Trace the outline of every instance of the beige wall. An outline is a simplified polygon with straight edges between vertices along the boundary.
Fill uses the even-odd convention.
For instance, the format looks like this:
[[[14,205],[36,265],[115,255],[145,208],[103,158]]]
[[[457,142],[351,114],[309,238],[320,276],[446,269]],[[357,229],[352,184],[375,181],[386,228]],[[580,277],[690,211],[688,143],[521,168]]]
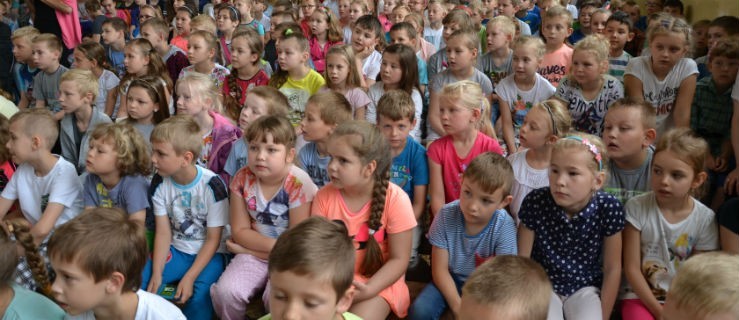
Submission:
[[[728,15],[739,16],[739,0],[682,0],[685,6],[685,11],[686,17],[690,23],[700,20],[705,19],[710,20],[719,16]],[[638,0],[644,11],[646,0]]]

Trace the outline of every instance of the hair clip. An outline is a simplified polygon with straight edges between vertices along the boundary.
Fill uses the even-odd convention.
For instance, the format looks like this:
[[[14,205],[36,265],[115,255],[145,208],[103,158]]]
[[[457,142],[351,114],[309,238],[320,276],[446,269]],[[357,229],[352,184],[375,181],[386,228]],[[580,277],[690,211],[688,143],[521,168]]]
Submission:
[[[594,155],[594,159],[597,161],[598,165],[598,171],[602,171],[603,169],[602,160],[602,156],[596,145],[591,142],[587,139],[583,139],[582,137],[576,136],[569,136],[564,139],[568,139],[578,141],[587,147],[588,147],[588,151],[589,151]]]
[[[291,28],[287,28],[284,32],[284,35],[287,36],[293,34],[293,30]]]
[[[368,230],[369,235],[375,238],[375,240],[379,243],[383,241],[384,240],[385,232],[384,233],[385,230],[381,227],[377,230],[370,228]]]

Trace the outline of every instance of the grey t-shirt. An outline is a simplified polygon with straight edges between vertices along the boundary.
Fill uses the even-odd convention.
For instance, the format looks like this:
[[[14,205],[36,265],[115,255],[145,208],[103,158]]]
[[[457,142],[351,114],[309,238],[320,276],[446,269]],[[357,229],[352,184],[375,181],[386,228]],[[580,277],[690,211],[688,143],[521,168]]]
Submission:
[[[644,193],[650,191],[651,171],[651,167],[654,151],[654,146],[649,146],[647,150],[647,157],[640,167],[633,170],[624,170],[617,168],[611,159],[608,164],[608,176],[603,190],[617,198],[622,204],[626,204],[628,200],[636,196]]]
[[[491,53],[487,53],[478,59],[477,69],[484,73],[491,81],[493,85],[497,85],[500,81],[510,74],[512,74],[512,50],[508,56],[506,60],[500,65],[495,64]]]
[[[61,76],[69,69],[61,65],[54,73],[47,73],[41,70],[34,78],[34,86],[33,95],[34,99],[45,101],[47,109],[55,113],[61,110],[61,105],[58,100],[59,87],[61,79]]]
[[[127,176],[123,176],[116,186],[110,189],[106,188],[98,176],[94,174],[88,174],[85,180],[83,191],[84,203],[85,207],[95,207],[118,208],[125,210],[129,214],[131,214],[149,208],[149,205],[147,192],[149,185],[146,177],[139,175]]]

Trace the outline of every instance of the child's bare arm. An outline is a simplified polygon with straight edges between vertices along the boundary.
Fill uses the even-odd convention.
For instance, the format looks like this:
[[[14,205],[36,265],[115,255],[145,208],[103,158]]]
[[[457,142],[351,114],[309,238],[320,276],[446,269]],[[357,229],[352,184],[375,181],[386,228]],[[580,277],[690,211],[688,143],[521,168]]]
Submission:
[[[426,207],[426,201],[427,185],[416,185],[413,189],[413,202],[412,206],[413,206],[414,215],[417,221],[421,218]]]
[[[308,218],[310,215],[311,202],[306,202],[299,206],[300,207],[293,208],[289,210],[289,227],[291,228]]]
[[[399,233],[387,234],[389,254],[388,259],[384,262],[382,267],[368,280],[365,287],[366,291],[358,293],[355,297],[355,301],[359,302],[376,296],[384,289],[396,282],[406,271],[410,257],[410,253],[412,244],[412,229],[410,229]]]
[[[142,225],[143,226],[145,222],[146,216],[146,210],[141,210],[133,213],[129,213],[129,220],[134,221]]]
[[[431,267],[433,283],[438,289],[442,295],[455,316],[458,314],[461,298],[457,290],[456,285],[449,271],[449,251],[432,245],[431,260]]]
[[[235,243],[250,250],[260,252],[269,253],[277,240],[275,239],[265,236],[254,230],[251,224],[250,217],[246,209],[244,198],[233,192],[230,197],[230,220],[232,231],[232,237]]]
[[[517,149],[516,147],[513,126],[512,114],[511,114],[509,105],[506,101],[500,100],[499,103],[499,111],[503,134],[503,139],[506,145],[507,150],[509,155],[515,153]]]
[[[0,197],[0,220],[3,220],[12,206],[15,202],[15,200],[5,199],[7,198]]]
[[[603,319],[610,319],[611,314],[617,297],[621,279],[622,261],[622,231],[605,238],[604,242],[603,271],[604,275],[601,290],[601,304]]]
[[[116,87],[112,90],[108,91],[106,101],[104,108],[104,113],[112,117],[118,93],[117,94],[118,88],[119,87]]]
[[[64,205],[60,204],[61,203],[49,202],[47,206],[38,222],[32,226],[30,232],[34,239],[34,242],[38,245],[45,239],[54,227],[58,219],[61,215],[64,209]]]
[[[733,113],[731,123],[731,143],[733,148],[735,159],[739,159],[739,100],[733,100]],[[739,193],[739,166],[731,171],[728,175],[725,182],[724,187],[726,194],[731,195]]]
[[[689,76],[682,81],[678,89],[678,93],[674,103],[673,112],[673,116],[676,127],[689,127],[690,125],[691,107],[696,87],[697,75],[693,75]]]
[[[146,290],[149,292],[156,293],[162,281],[162,273],[169,253],[172,236],[169,218],[165,215],[161,216],[155,216],[155,224],[156,228],[154,241],[154,245],[152,257],[152,269],[150,281]]]
[[[533,246],[535,236],[535,232],[527,227],[522,223],[518,226],[518,240],[517,238],[518,246],[518,255],[525,257],[530,257]]]
[[[435,132],[440,136],[444,136],[445,132],[442,126],[440,117],[439,94],[431,90],[429,100],[429,106],[428,110],[427,119],[431,126],[431,129]]]
[[[644,101],[643,88],[643,84],[641,80],[632,75],[628,74],[624,76],[624,84],[625,96],[629,97],[637,101]]]
[[[24,110],[29,107],[30,102],[29,101],[25,93],[21,93],[21,97],[19,102],[18,107],[20,110]]]
[[[430,159],[428,160],[429,176],[429,186],[430,208],[432,216],[435,216],[441,209],[445,202],[444,184],[443,180],[442,171],[441,165],[436,163]]]
[[[202,271],[212,259],[216,252],[220,244],[221,234],[223,227],[208,227],[206,233],[206,238],[195,259],[191,266],[179,282],[175,296],[179,304],[185,304],[192,295],[194,282]]]

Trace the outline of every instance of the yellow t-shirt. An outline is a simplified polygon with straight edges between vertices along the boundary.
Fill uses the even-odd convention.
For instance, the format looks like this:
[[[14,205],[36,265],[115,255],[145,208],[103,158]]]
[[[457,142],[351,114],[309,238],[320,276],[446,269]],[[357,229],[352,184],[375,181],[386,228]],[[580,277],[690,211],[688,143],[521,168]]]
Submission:
[[[290,107],[290,111],[288,114],[288,118],[293,126],[298,126],[304,114],[305,106],[309,98],[325,85],[325,79],[318,73],[314,70],[311,69],[307,75],[301,79],[296,80],[288,77],[287,80],[279,89],[287,98]]]

